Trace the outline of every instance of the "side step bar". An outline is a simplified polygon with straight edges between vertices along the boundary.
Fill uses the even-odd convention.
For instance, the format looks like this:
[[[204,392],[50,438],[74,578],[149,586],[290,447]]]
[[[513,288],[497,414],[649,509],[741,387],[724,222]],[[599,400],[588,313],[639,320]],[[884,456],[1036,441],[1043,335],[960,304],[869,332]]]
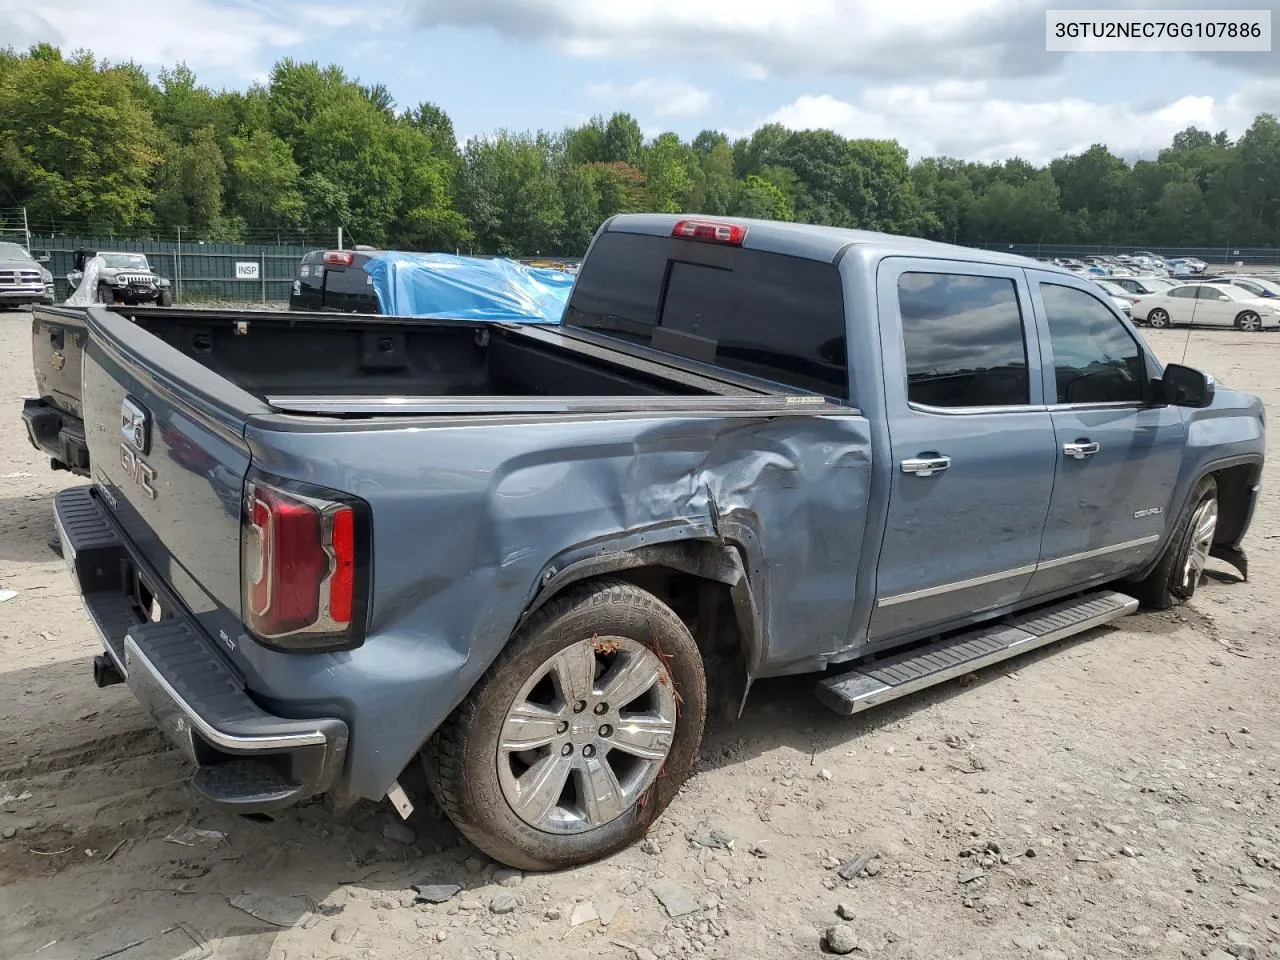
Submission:
[[[1066,638],[1136,612],[1138,600],[1115,591],[1098,591],[1011,617],[902,653],[864,664],[848,672],[821,680],[815,692],[821,704],[838,713],[849,715]]]

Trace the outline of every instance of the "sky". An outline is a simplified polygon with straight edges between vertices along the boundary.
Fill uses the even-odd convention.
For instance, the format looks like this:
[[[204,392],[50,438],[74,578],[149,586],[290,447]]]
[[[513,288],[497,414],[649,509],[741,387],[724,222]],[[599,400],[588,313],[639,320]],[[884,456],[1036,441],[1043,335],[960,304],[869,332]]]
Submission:
[[[1252,54],[1048,53],[1045,49],[1045,8],[1268,9],[1280,32],[1280,0],[1132,0],[476,0],[283,0],[0,0],[0,43],[21,49],[40,40],[115,61],[131,59],[153,73],[182,60],[213,88],[243,88],[264,78],[281,57],[337,63],[364,83],[384,83],[401,108],[429,99],[449,112],[460,139],[506,129],[557,129],[617,110],[632,112],[649,136],[670,129],[687,139],[710,127],[738,137],[769,121],[795,128],[829,128],[849,137],[897,138],[915,158],[942,154],[984,162],[1019,156],[1037,163],[1102,142],[1127,159],[1152,156],[1189,124],[1238,137],[1259,111],[1280,114],[1280,38],[1273,52]]]

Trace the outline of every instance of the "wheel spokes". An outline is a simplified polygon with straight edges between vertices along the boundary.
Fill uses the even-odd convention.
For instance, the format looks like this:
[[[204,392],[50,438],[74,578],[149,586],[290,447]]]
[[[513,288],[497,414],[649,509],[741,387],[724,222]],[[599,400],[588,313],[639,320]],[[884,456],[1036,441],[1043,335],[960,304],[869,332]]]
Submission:
[[[583,811],[591,825],[601,825],[616,819],[625,809],[621,788],[612,769],[604,757],[598,755],[580,760],[576,772]]]
[[[516,795],[512,803],[516,811],[526,822],[537,823],[545,820],[557,805],[565,787],[569,775],[572,770],[572,759],[553,751],[538,761],[516,780]]]
[[[504,724],[501,736],[501,749],[510,752],[522,752],[550,745],[560,733],[561,716],[559,711],[534,703],[526,702],[512,708]]]
[[[591,641],[584,640],[565,649],[554,659],[552,669],[560,695],[566,704],[571,704],[588,699],[592,694],[597,666],[594,648]]]
[[[661,679],[660,664],[655,655],[643,653],[634,653],[618,660],[602,680],[600,696],[615,709],[620,710],[650,690]]]
[[[661,761],[667,757],[675,731],[675,721],[658,715],[645,714],[624,716],[614,730],[610,741],[613,748],[647,761]]]

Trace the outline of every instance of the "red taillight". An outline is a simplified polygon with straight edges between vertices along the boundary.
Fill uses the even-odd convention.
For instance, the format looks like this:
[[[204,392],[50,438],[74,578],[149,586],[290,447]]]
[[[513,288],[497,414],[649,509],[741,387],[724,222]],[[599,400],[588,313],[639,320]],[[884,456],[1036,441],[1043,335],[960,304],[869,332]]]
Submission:
[[[333,265],[348,266],[352,265],[354,258],[354,253],[350,251],[328,251],[324,253],[323,262],[327,265]]]
[[[243,611],[245,624],[262,642],[292,650],[316,650],[351,647],[361,642],[359,618],[365,584],[361,582],[359,561],[366,533],[360,533],[355,506],[327,497],[330,492],[309,488],[302,494],[293,484],[281,485],[254,477],[247,485],[246,510],[242,540]]]
[[[748,229],[743,225],[699,220],[682,220],[676,223],[672,231],[672,237],[741,246],[745,238]]]
[[[330,580],[330,617],[337,623],[345,625],[349,623],[352,617],[355,567],[355,548],[354,511],[349,507],[342,507],[334,513],[331,520],[331,541],[333,556],[333,570]]]

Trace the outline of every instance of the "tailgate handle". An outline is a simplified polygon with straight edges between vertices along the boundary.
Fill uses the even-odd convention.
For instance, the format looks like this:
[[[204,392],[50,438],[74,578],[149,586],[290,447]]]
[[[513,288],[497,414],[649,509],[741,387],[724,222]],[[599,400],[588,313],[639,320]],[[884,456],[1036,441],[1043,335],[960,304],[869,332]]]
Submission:
[[[50,328],[49,337],[51,346],[55,349],[61,350],[64,346],[65,338],[63,329],[59,327]]]

